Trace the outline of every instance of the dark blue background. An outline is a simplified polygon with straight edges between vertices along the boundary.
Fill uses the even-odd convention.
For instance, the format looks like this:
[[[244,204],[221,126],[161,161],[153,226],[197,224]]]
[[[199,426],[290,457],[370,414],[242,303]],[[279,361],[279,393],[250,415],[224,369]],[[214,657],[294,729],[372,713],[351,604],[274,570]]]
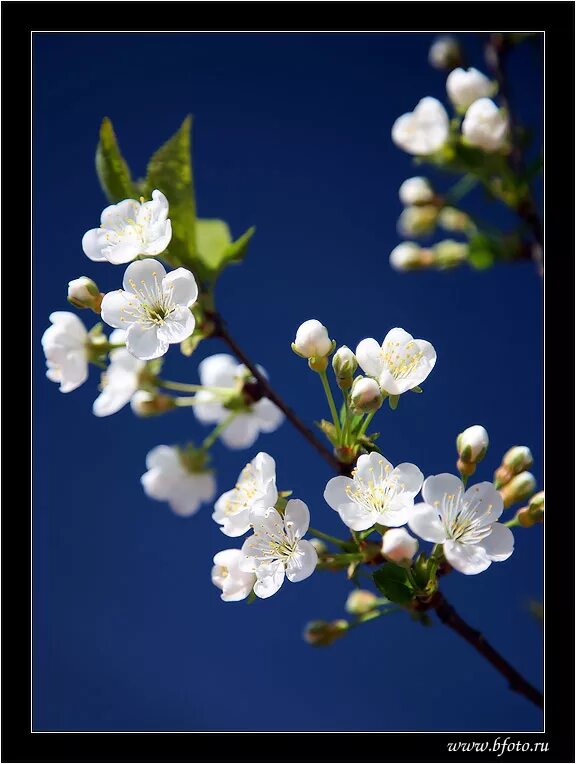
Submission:
[[[34,238],[35,410],[34,611],[34,729],[42,730],[540,730],[542,716],[465,643],[437,622],[427,630],[401,614],[369,623],[329,649],[313,650],[300,637],[308,619],[341,617],[349,585],[342,577],[320,572],[298,586],[287,583],[276,597],[253,604],[223,604],[209,579],[213,553],[236,543],[220,534],[208,506],[186,521],[144,496],[139,483],[147,451],[159,443],[176,443],[207,434],[188,410],[153,420],[135,419],[128,408],[111,418],[97,419],[90,413],[99,377],[95,369],[84,387],[64,397],[47,379],[39,340],[52,310],[66,310],[66,282],[84,273],[96,278],[103,291],[119,287],[123,268],[92,263],[81,253],[81,236],[96,223],[105,203],[94,172],[94,151],[101,117],[110,115],[134,175],[143,175],[147,158],[178,126],[187,112],[195,113],[194,152],[199,214],[227,219],[235,236],[254,223],[258,229],[245,266],[229,269],[218,286],[218,304],[242,346],[267,369],[275,386],[308,422],[327,414],[319,382],[289,348],[298,324],[311,317],[321,318],[337,341],[353,347],[366,335],[380,339],[396,325],[435,344],[439,360],[421,395],[405,395],[395,414],[386,408],[376,418],[383,451],[392,462],[413,461],[427,474],[454,470],[454,437],[466,426],[481,422],[490,431],[491,449],[477,476],[489,480],[503,452],[513,444],[529,444],[541,479],[541,284],[531,264],[444,273],[396,274],[388,267],[388,254],[397,242],[398,185],[415,172],[409,156],[394,147],[389,136],[393,120],[427,94],[445,99],[444,76],[426,63],[432,35],[35,34],[34,44]],[[478,576],[449,575],[442,584],[449,599],[528,678],[541,687],[541,633],[526,604],[542,590],[542,532],[518,530],[515,555]],[[219,490],[230,488],[243,464],[262,448],[277,460],[279,486],[308,501],[315,526],[337,534],[345,528],[321,498],[330,470],[286,423],[277,433],[260,437],[255,448],[237,453],[215,446]],[[528,45],[511,56],[512,99],[522,120],[537,126],[541,118],[541,75],[538,54]],[[225,348],[211,340],[189,360],[172,350],[166,360],[165,377],[195,381],[198,360]],[[471,203],[493,224],[512,220],[474,194]],[[484,69],[479,40],[472,34],[467,42],[470,62]]]

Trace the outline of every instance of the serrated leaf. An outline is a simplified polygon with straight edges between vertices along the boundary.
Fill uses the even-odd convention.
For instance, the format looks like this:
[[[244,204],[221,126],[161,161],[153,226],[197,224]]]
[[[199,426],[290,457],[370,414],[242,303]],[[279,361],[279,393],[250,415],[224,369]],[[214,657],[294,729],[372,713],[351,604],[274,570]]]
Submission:
[[[387,563],[373,574],[374,582],[381,593],[390,600],[399,604],[406,604],[414,598],[414,591],[405,569],[393,563]]]
[[[160,190],[169,201],[169,215],[172,225],[172,238],[167,251],[169,259],[194,268],[196,251],[196,234],[195,230],[196,216],[191,151],[191,134],[192,116],[188,115],[176,133],[154,153],[148,164],[146,180],[146,193],[149,197],[154,189]]]
[[[99,135],[99,140],[95,156],[96,170],[101,187],[110,202],[115,203],[127,198],[137,198],[137,193],[135,185],[131,178],[130,170],[121,153],[111,121],[107,117],[102,120]]]

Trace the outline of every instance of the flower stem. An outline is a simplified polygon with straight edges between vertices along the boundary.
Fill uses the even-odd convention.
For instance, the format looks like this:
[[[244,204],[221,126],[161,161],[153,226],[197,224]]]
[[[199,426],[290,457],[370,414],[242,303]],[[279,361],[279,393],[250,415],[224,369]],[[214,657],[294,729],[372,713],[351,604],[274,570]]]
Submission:
[[[327,376],[326,371],[321,371],[319,374],[329,406],[338,438],[338,442],[342,444],[342,432],[338,414],[333,396]]]
[[[230,424],[237,415],[237,412],[231,412],[228,416],[217,425],[213,430],[204,440],[201,445],[201,449],[205,451],[209,449],[214,443],[219,436]]]
[[[311,444],[327,463],[331,465],[338,473],[349,474],[350,465],[341,463],[316,435],[306,425],[274,389],[230,334],[221,316],[217,312],[207,311],[206,315],[214,324],[214,330],[212,336],[221,338],[228,346],[240,362],[244,364],[258,383],[263,395],[273,402],[284,413],[287,418],[306,440]]]
[[[192,384],[182,383],[159,379],[158,378],[154,381],[160,386],[166,389],[171,390],[185,392],[198,392],[205,389],[202,385],[196,385]]]
[[[311,535],[332,543],[338,546],[345,547],[348,543],[333,536],[329,535],[309,526],[308,531]]]
[[[515,515],[515,517],[508,521],[502,524],[510,528],[515,527],[521,527],[521,523],[519,522],[517,517]]]
[[[194,396],[188,396],[184,397],[174,397],[173,400],[176,406],[179,407],[194,406],[201,402]]]
[[[376,412],[372,411],[367,414],[365,419],[360,428],[358,434],[358,438],[364,435]]]

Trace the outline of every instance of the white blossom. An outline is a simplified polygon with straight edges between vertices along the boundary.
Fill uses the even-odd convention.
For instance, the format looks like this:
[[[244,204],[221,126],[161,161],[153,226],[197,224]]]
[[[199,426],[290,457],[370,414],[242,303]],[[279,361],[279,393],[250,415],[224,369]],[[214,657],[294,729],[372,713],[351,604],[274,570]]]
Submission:
[[[391,528],[384,533],[382,543],[382,554],[386,559],[399,564],[410,562],[416,553],[418,548],[418,541],[409,534],[404,527],[398,528]]]
[[[398,527],[405,524],[414,505],[414,498],[422,486],[423,474],[414,464],[404,463],[394,467],[385,457],[375,452],[359,456],[351,477],[339,476],[328,481],[324,493],[324,497],[329,506],[338,512],[343,522],[351,529],[357,531],[365,530],[377,523],[385,526]]]
[[[117,412],[127,404],[133,397],[138,389],[140,375],[146,364],[134,356],[126,348],[116,348],[109,353],[110,362],[106,371],[102,374],[101,383],[101,392],[93,405],[93,413],[99,417],[109,416]],[[112,332],[109,339],[110,344],[119,344],[126,341],[126,332],[118,329]]]
[[[299,582],[310,576],[314,571],[318,560],[316,551],[313,545],[303,538],[309,527],[310,516],[307,505],[302,500],[292,499],[287,502],[284,515],[280,515],[273,507],[252,509],[251,518],[254,534],[246,539],[242,548],[244,559],[240,564],[241,568],[256,575],[255,594],[261,598],[270,597],[280,589],[286,576],[290,582]]]
[[[513,553],[514,539],[509,527],[497,522],[503,511],[502,497],[490,482],[477,483],[466,491],[461,480],[450,474],[444,473],[425,479],[422,491],[424,502],[416,505],[407,521],[411,530],[425,540],[443,545],[445,558],[456,570],[469,575],[480,573],[488,568],[491,563],[506,560]]]
[[[198,290],[193,274],[184,268],[179,268],[167,274],[162,264],[152,258],[131,263],[126,270],[123,281],[123,289],[107,293],[102,300],[101,315],[104,321],[115,328],[126,330],[126,347],[135,357],[144,360],[158,358],[166,353],[170,344],[182,342],[194,332],[195,320],[190,308],[197,300]]]
[[[329,337],[328,332],[325,326],[315,319],[310,319],[301,324],[297,331],[294,343],[292,345],[293,349],[301,356],[307,358],[320,358],[329,355],[333,348],[333,344]]]
[[[213,558],[214,565],[211,573],[212,583],[222,590],[221,599],[227,602],[244,600],[250,593],[256,580],[254,573],[241,570],[239,566],[244,557],[240,549],[227,549],[219,552]]]
[[[464,111],[474,102],[481,98],[492,96],[494,93],[494,86],[491,80],[475,68],[471,67],[467,69],[457,68],[450,72],[447,79],[446,86],[447,92],[450,99],[455,106]]]
[[[424,250],[418,243],[406,241],[396,246],[390,254],[389,259],[391,267],[398,271],[407,271],[425,267],[427,264],[431,264],[431,259],[427,254],[430,250]],[[430,263],[426,262],[430,259]]]
[[[356,350],[356,356],[360,366],[366,374],[377,379],[382,390],[390,395],[399,395],[419,385],[428,377],[436,362],[436,353],[432,345],[425,340],[415,339],[411,335],[401,328],[394,328],[389,331],[381,345],[374,339],[368,338],[361,341]]]
[[[459,456],[466,462],[473,463],[480,461],[484,456],[489,444],[489,437],[485,428],[480,425],[474,425],[464,430],[457,438],[457,448]]]
[[[276,405],[266,398],[262,398],[239,413],[220,435],[220,439],[230,448],[237,449],[248,448],[254,444],[260,432],[269,433],[277,429],[284,420],[284,415]],[[208,387],[228,388],[232,391],[249,372],[243,364],[238,364],[234,358],[227,354],[215,354],[203,360],[198,367],[201,384]],[[193,409],[195,415],[203,424],[219,423],[229,416],[230,412],[223,404],[217,394],[208,390],[203,390],[194,395],[197,402]],[[258,365],[259,371],[265,375],[264,370]]]
[[[413,112],[405,113],[397,119],[392,128],[392,139],[396,145],[409,153],[416,155],[429,155],[439,150],[445,144],[448,137],[449,125],[449,118],[442,104],[436,99],[429,96],[420,100]]]
[[[101,301],[101,295],[95,282],[91,279],[85,276],[81,276],[68,282],[68,300],[71,304],[80,309],[90,308],[99,313],[99,305]]]
[[[403,205],[408,206],[430,203],[434,198],[434,191],[428,180],[424,177],[417,176],[406,179],[401,185],[399,189],[399,196]]]
[[[378,382],[372,378],[359,376],[355,378],[351,389],[350,396],[351,408],[356,413],[365,413],[378,410],[381,406],[383,401],[383,397]]]
[[[487,98],[481,98],[473,103],[467,111],[462,124],[462,132],[466,140],[470,145],[478,147],[489,152],[497,151],[506,145],[508,134],[508,120],[504,114],[493,101]]]
[[[152,193],[152,201],[138,201],[131,199],[126,199],[116,204],[106,207],[101,214],[101,227],[87,231],[82,240],[83,251],[91,260],[101,262],[108,261],[114,264],[122,264],[132,261],[139,255],[154,256],[161,254],[167,247],[171,239],[171,222],[168,218],[168,202],[164,194],[155,189]]]
[[[267,508],[275,505],[278,499],[278,492],[276,486],[276,472],[274,459],[265,452],[260,452],[243,469],[234,488],[221,495],[215,505],[215,510],[212,516],[214,520],[222,526],[220,530],[229,537],[237,537],[242,535],[250,529],[250,511],[257,506]]]
[[[216,492],[216,483],[213,475],[210,471],[196,472],[191,472],[186,465],[181,453],[178,448],[165,445],[159,445],[151,450],[146,457],[147,472],[140,478],[145,492],[150,498],[168,502],[172,510],[180,516],[190,516],[198,510],[201,504],[212,501]]]
[[[46,373],[49,380],[60,384],[60,391],[64,393],[71,392],[85,382],[88,377],[88,350],[89,340],[88,333],[82,322],[75,314],[65,311],[57,311],[50,314],[49,318],[52,325],[44,332],[41,341],[48,369]]]

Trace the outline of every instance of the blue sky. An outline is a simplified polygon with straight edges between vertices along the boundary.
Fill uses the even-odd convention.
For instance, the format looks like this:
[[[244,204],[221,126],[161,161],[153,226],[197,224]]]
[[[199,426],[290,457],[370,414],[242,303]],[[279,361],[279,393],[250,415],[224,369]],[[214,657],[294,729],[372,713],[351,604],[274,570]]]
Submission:
[[[430,34],[123,34],[36,34],[34,44],[34,302],[35,308],[34,727],[50,730],[539,730],[542,716],[525,699],[509,691],[503,679],[466,644],[438,622],[426,630],[401,613],[365,625],[327,650],[316,650],[303,643],[301,630],[311,618],[341,618],[349,586],[341,577],[321,572],[254,605],[222,603],[209,578],[213,554],[231,545],[211,519],[209,506],[185,521],[144,496],[139,483],[147,452],[156,445],[198,440],[207,433],[187,410],[152,420],[135,419],[128,408],[106,420],[90,413],[98,382],[97,369],[83,387],[66,396],[46,379],[40,339],[52,310],[66,310],[66,283],[83,273],[96,279],[103,291],[119,287],[122,269],[89,262],[79,246],[84,232],[95,225],[105,202],[93,170],[99,121],[109,115],[134,174],[143,175],[147,159],[191,111],[195,115],[194,156],[199,215],[227,219],[235,236],[253,224],[258,228],[245,265],[227,270],[217,288],[217,303],[240,344],[266,368],[274,385],[309,423],[327,414],[319,381],[289,349],[297,327],[304,319],[319,317],[339,343],[353,347],[365,337],[381,338],[396,325],[434,343],[439,359],[420,396],[404,396],[396,413],[384,408],[375,419],[383,452],[393,462],[414,461],[426,475],[454,470],[454,437],[469,424],[484,424],[492,445],[476,476],[489,480],[504,451],[514,444],[528,444],[535,457],[534,475],[542,480],[541,333],[541,284],[530,264],[501,266],[485,272],[397,274],[388,267],[388,254],[397,243],[398,185],[415,172],[410,159],[390,142],[392,121],[426,95],[444,98],[444,76],[427,65]],[[526,607],[542,590],[542,533],[518,529],[515,555],[478,576],[449,575],[442,584],[447,598],[531,681],[541,687],[541,629]],[[232,486],[241,467],[260,449],[276,458],[279,486],[309,503],[314,526],[339,535],[345,528],[321,497],[331,471],[286,422],[275,434],[262,436],[253,449],[234,453],[217,444],[214,453],[220,491]],[[511,97],[521,119],[541,132],[541,75],[538,54],[529,45],[513,54],[510,67]],[[198,360],[225,349],[214,339],[187,360],[173,350],[166,358],[165,377],[195,382]],[[493,224],[512,225],[512,218],[475,193],[470,206]],[[479,40],[472,34],[466,42],[469,62],[483,69]],[[433,177],[441,191],[449,187],[449,178]]]

